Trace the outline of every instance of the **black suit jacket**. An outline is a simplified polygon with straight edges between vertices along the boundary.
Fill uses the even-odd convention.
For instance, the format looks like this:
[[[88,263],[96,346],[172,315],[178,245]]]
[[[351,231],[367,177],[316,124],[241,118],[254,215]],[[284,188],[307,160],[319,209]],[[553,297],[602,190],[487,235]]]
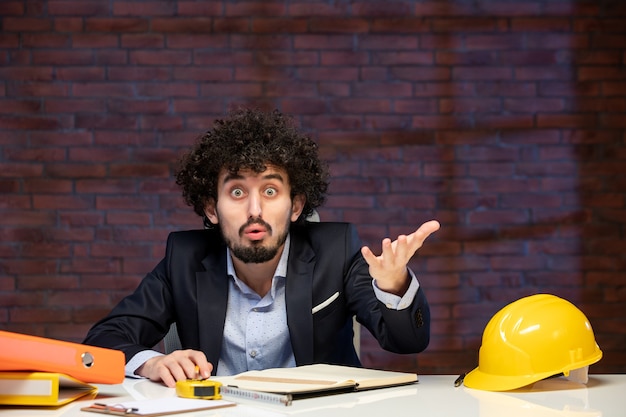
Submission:
[[[361,243],[353,226],[345,223],[304,223],[290,227],[291,241],[286,280],[286,297],[287,319],[296,364],[329,363],[358,366],[360,363],[353,346],[352,316],[356,315],[358,321],[370,331],[384,349],[397,353],[416,353],[425,349],[429,341],[430,317],[429,309],[423,290],[419,290],[412,305],[404,310],[390,310],[376,298],[366,263],[360,252]],[[183,349],[203,350],[216,372],[220,354],[227,304],[228,280],[227,276],[226,247],[219,230],[195,230],[171,233],[168,238],[165,258],[142,281],[136,290],[120,302],[109,314],[90,329],[83,343],[123,350],[127,361],[140,351],[150,349],[163,338],[172,322],[176,322]],[[335,293],[339,294],[330,304],[313,314],[312,309],[330,299]]]

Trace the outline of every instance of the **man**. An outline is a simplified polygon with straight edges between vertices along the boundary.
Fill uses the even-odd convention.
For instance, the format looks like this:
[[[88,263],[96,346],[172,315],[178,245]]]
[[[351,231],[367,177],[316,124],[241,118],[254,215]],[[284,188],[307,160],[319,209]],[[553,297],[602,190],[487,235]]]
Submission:
[[[353,316],[375,336],[382,348],[399,353],[416,353],[425,349],[429,341],[430,313],[423,291],[407,263],[428,236],[440,227],[436,221],[427,222],[410,235],[382,241],[382,254],[377,256],[361,244],[352,225],[344,223],[306,222],[305,218],[324,202],[328,184],[328,173],[318,156],[317,145],[291,125],[281,113],[240,110],[215,123],[183,160],[177,178],[185,199],[204,220],[205,230],[174,232],[168,238],[165,258],[142,281],[134,293],[125,298],[89,331],[84,343],[125,351],[127,375],[142,376],[174,387],[177,380],[200,376],[236,374],[247,370],[321,363],[360,366],[352,341],[352,320]],[[150,349],[164,337],[173,321],[177,327],[183,349],[165,355]]]

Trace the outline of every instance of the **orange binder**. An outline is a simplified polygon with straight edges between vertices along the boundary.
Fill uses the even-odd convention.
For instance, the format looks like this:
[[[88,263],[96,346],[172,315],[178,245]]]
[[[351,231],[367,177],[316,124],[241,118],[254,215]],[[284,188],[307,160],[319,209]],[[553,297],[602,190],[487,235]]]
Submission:
[[[29,335],[10,332],[0,330],[0,371],[20,371],[53,372],[65,374],[85,383],[117,384],[124,380],[125,372],[125,357],[121,351]]]

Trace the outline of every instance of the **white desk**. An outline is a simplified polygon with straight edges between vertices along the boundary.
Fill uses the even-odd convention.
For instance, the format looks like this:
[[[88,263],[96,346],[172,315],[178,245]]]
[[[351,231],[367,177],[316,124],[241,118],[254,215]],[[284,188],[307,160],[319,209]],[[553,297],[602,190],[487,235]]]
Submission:
[[[402,417],[406,416],[445,417],[553,417],[557,416],[578,417],[626,417],[626,375],[591,375],[587,386],[559,378],[542,381],[529,388],[505,393],[488,392],[453,386],[456,376],[442,375],[422,375],[416,385],[298,400],[289,406],[239,400],[236,407],[176,415],[188,417],[230,416],[235,417],[276,417],[280,416],[325,417]],[[174,390],[146,380],[127,379],[122,385],[101,385],[96,401],[107,402],[117,402],[174,396]],[[79,408],[94,403],[93,399],[74,402],[63,407],[46,409],[0,407],[0,416],[15,417],[96,417],[103,414],[81,412]]]

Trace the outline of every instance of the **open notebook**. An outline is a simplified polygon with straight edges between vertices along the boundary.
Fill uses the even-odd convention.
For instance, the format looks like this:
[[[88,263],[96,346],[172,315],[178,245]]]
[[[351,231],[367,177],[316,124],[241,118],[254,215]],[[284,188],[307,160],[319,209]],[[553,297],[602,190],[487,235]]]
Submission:
[[[316,364],[290,368],[275,368],[258,371],[249,371],[233,376],[211,378],[221,382],[226,387],[233,387],[245,390],[269,393],[284,394],[293,394],[295,399],[298,394],[319,394],[339,392],[347,392],[409,384],[418,381],[417,374],[391,371],[378,370],[326,364]]]

